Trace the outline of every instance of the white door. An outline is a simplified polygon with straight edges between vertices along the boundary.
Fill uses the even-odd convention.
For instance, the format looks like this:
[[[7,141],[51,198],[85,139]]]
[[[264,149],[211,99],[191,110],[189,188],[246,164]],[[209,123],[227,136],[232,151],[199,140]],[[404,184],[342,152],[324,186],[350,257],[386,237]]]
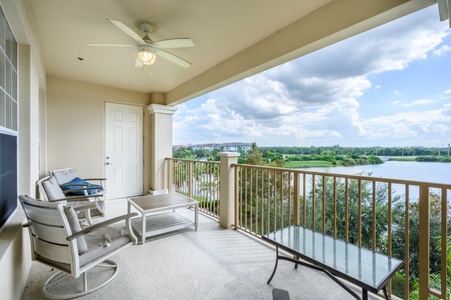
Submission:
[[[139,195],[143,195],[143,108],[139,106],[127,105],[111,103],[106,103],[106,158],[105,162],[107,179],[106,183],[108,199],[120,198]]]

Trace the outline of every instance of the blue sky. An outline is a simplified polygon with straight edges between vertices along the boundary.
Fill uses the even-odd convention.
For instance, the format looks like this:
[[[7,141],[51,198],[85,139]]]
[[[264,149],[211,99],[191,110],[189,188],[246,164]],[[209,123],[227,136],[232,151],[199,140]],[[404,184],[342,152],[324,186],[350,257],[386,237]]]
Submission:
[[[373,146],[396,147],[410,146],[441,147],[451,143],[451,31],[447,21],[439,22],[437,5],[428,8],[266,71],[217,90],[177,106],[177,111],[173,118],[173,145],[190,144],[240,142],[255,142],[260,146]]]

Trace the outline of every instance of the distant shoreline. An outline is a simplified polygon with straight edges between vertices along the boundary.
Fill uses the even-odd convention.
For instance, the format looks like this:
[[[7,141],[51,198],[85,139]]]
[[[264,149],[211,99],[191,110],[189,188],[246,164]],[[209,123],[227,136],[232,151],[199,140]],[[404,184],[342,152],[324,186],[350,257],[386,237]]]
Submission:
[[[387,160],[390,161],[401,161],[410,162],[414,162],[418,161],[415,159],[418,157],[414,156],[410,156],[408,157],[391,157]]]
[[[290,162],[285,162],[284,165],[285,168],[308,168],[329,167],[343,167],[346,165],[340,164],[339,164],[327,161],[292,161]],[[417,156],[411,156],[407,157],[391,157],[385,160],[386,161],[412,162],[432,162],[445,163],[449,163],[449,161],[441,161],[417,160]],[[354,166],[363,165],[369,165],[367,164],[357,164],[355,165],[350,165],[350,167]]]

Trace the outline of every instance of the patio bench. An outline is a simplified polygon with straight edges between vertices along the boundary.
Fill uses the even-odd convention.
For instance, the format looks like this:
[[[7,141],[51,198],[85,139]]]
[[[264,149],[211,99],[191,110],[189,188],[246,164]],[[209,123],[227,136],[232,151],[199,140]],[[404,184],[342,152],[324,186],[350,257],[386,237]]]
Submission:
[[[267,282],[268,285],[275,274],[279,260],[285,260],[295,263],[295,267],[301,265],[321,271],[327,275],[353,296],[357,299],[368,300],[368,292],[377,293],[382,290],[386,299],[389,299],[387,292],[386,286],[389,280],[402,265],[402,261],[337,239],[327,235],[313,231],[297,225],[293,225],[262,236],[262,239],[276,247],[276,262],[273,272]],[[340,278],[348,281],[362,288],[362,297],[343,282]],[[294,258],[287,257],[279,254],[279,247],[294,256]]]

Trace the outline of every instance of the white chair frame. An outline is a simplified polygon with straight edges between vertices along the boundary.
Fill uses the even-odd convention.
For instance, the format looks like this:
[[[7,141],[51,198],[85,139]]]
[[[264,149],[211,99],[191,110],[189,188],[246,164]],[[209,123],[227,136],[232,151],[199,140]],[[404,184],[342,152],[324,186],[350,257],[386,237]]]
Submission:
[[[91,260],[86,262],[82,265],[77,242],[77,238],[88,234],[92,234],[98,231],[98,234],[102,234],[102,230],[108,226],[123,220],[130,223],[130,218],[138,214],[133,213],[117,217],[85,228],[77,232],[73,232],[63,207],[68,203],[64,201],[55,203],[39,201],[23,194],[19,198],[26,215],[29,222],[23,226],[28,228],[31,245],[32,256],[32,260],[40,262],[60,270],[48,278],[43,285],[43,291],[50,299],[70,299],[86,295],[95,291],[106,285],[117,275],[118,265],[109,258],[129,246],[137,243],[127,230],[128,235],[122,236],[122,239],[108,251],[109,248],[101,248],[100,252],[92,252]],[[50,290],[52,286],[66,276],[71,276],[76,279],[83,275],[83,288],[80,292],[68,295],[52,294]],[[96,267],[100,267],[113,269],[113,274],[108,278],[96,286],[88,289],[88,279],[87,272]],[[93,251],[97,251],[99,247],[93,247]]]

